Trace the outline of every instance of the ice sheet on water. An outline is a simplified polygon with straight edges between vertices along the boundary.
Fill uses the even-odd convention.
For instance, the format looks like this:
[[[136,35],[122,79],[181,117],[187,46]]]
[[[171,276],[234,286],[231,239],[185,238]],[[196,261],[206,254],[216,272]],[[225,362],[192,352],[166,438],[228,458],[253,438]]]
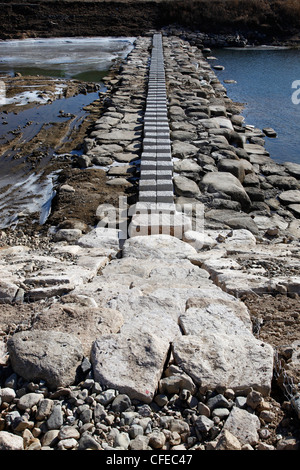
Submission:
[[[106,70],[114,59],[126,57],[132,48],[135,38],[130,38],[96,37],[94,38],[57,38],[16,40],[0,41],[0,71],[10,71],[19,67],[37,67],[42,69],[61,68],[65,71],[67,75],[72,75],[82,72],[82,67],[89,68],[95,70]]]
[[[17,94],[10,98],[8,98],[4,95],[0,97],[0,105],[5,105],[14,104],[17,106],[23,106],[32,102],[40,104],[46,104],[51,98],[51,96],[41,90],[28,90],[21,93]],[[54,95],[60,96],[63,91],[63,86],[57,86],[56,85]]]
[[[51,202],[55,194],[54,186],[54,182],[57,176],[58,172],[54,172],[44,177],[42,173],[37,174],[32,173],[24,178],[19,179],[17,183],[10,185],[8,189],[0,194],[0,229],[1,229],[11,226],[17,225],[18,221],[22,216],[30,214],[39,214],[39,223],[42,224],[47,220],[51,209]]]

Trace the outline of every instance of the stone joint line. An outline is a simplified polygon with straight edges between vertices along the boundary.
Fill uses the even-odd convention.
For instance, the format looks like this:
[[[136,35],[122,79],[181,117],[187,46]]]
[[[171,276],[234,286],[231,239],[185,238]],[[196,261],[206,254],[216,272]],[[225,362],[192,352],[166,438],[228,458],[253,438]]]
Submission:
[[[153,37],[151,60],[149,74],[148,89],[145,114],[144,119],[144,127],[143,150],[141,158],[141,164],[139,188],[139,202],[148,205],[173,205],[174,201],[173,184],[172,178],[173,174],[173,168],[171,152],[170,130],[169,127],[167,109],[167,100],[165,74],[162,38],[162,34],[154,34]]]

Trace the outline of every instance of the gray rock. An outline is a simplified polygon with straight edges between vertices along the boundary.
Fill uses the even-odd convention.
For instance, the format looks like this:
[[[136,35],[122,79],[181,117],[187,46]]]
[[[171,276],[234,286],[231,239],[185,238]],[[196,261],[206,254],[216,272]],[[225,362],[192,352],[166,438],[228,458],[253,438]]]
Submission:
[[[0,450],[4,450],[17,451],[24,450],[23,442],[23,438],[22,437],[12,433],[5,431],[0,431]]]
[[[76,161],[77,165],[81,168],[87,168],[91,166],[92,165],[91,160],[91,158],[87,155],[82,155],[78,157],[77,157]]]
[[[227,159],[222,159],[218,164],[218,170],[224,172],[228,172],[232,174],[242,183],[243,183],[245,176],[245,168],[243,162],[239,160]]]
[[[273,186],[274,187],[284,190],[295,190],[299,188],[299,183],[295,177],[289,176],[271,175],[266,177],[267,182]]]
[[[41,394],[35,393],[31,392],[33,393],[28,393],[22,396],[18,402],[17,407],[22,410],[26,410],[30,409],[34,406],[38,404],[43,398],[43,395]]]
[[[287,206],[289,210],[293,213],[295,217],[300,218],[300,204],[291,204]]]
[[[279,440],[278,444],[277,442],[276,450],[285,450],[283,451],[299,450],[299,442],[296,438],[292,437],[287,437]]]
[[[209,399],[208,400],[206,404],[210,409],[212,411],[216,408],[228,408],[230,407],[230,403],[228,401],[222,394],[219,394]]]
[[[131,405],[131,401],[130,399],[127,395],[123,394],[119,394],[114,400],[111,405],[112,410],[115,412],[120,413],[124,411],[130,407]]]
[[[201,194],[198,185],[192,180],[183,176],[177,175],[176,174],[173,178],[174,187],[176,195],[185,197],[189,197],[193,198],[198,196]]]
[[[206,223],[209,223],[209,221],[214,221],[218,222],[225,227],[230,227],[234,229],[244,229],[250,231],[253,235],[258,235],[259,231],[257,224],[254,221],[248,214],[240,213],[236,212],[232,210],[221,210],[215,209],[217,210],[211,210],[205,213]]]
[[[173,167],[175,172],[180,173],[184,172],[185,173],[192,173],[199,174],[201,167],[193,160],[188,158],[180,161],[174,162],[174,163]]]
[[[101,384],[117,389],[120,393],[128,395],[132,399],[137,399],[146,403],[150,403],[153,399],[154,395],[168,352],[169,346],[169,342],[160,338],[145,332],[141,332],[134,337],[124,334],[103,336],[98,340],[94,342],[91,353],[91,357],[95,379]]]
[[[0,388],[0,402],[2,399],[2,402],[11,403],[14,399],[16,397],[16,393],[14,389],[9,387],[3,387],[5,388]]]
[[[40,331],[25,331],[17,333],[8,341],[8,349],[12,366],[15,372],[27,380],[31,381],[40,380],[45,380],[50,388],[55,388],[68,385],[74,382],[76,375],[76,371],[82,360],[83,356],[82,346],[79,340],[75,337],[66,333],[51,331]]]
[[[177,373],[175,374],[164,378],[160,380],[159,385],[159,389],[161,393],[169,395],[177,393],[178,394],[181,390],[185,389],[190,391],[191,393],[195,393],[195,386],[193,382],[190,377],[185,374],[181,373]]]
[[[240,182],[235,176],[230,173],[226,172],[212,172],[214,173],[209,173],[204,176],[200,184],[200,188],[202,188],[209,193],[218,192],[222,192],[230,196],[234,200],[240,202],[243,209],[249,208],[251,203],[250,199],[245,190]]]
[[[246,444],[255,445],[258,443],[259,439],[258,431],[260,428],[260,423],[259,419],[256,415],[248,413],[246,410],[241,409],[237,407],[233,407],[229,416],[224,425],[223,429],[228,431],[236,437],[242,445]]]
[[[17,285],[10,281],[0,280],[0,304],[2,303],[4,304],[13,302],[15,298],[19,288]]]
[[[113,159],[107,156],[93,156],[92,159],[92,163],[97,166],[108,166],[112,164],[113,163]]]
[[[39,402],[39,404],[38,409],[36,415],[36,419],[41,421],[49,417],[50,414],[52,410],[53,405],[53,401],[47,398],[43,399]]]
[[[94,408],[94,419],[95,423],[97,423],[99,422],[107,416],[107,413],[103,405],[97,402]]]
[[[275,138],[277,135],[276,131],[272,128],[264,128],[263,130],[264,134],[268,137]]]
[[[56,241],[60,241],[64,240],[68,242],[72,242],[77,240],[78,239],[82,236],[82,231],[77,229],[60,229],[54,234],[54,238]]]
[[[179,158],[183,159],[188,157],[191,156],[196,156],[199,150],[195,145],[188,143],[179,141],[175,141],[177,142],[172,143],[172,156],[175,158]]]
[[[50,415],[48,419],[47,420],[47,425],[49,430],[56,430],[60,429],[63,423],[63,417],[62,408],[60,404],[56,405],[55,404]]]
[[[291,175],[292,176],[298,179],[300,179],[300,164],[298,164],[290,162],[285,162],[284,165],[287,170]]]
[[[129,448],[131,450],[141,451],[142,450],[147,450],[151,449],[149,445],[148,446],[149,438],[148,436],[141,435],[139,435],[130,441]]]
[[[246,192],[249,197],[251,201],[259,201],[263,202],[265,198],[265,192],[261,189],[254,187],[249,187],[244,189],[246,189]]]
[[[217,331],[213,328],[213,335],[207,330],[197,335],[187,335],[174,341],[173,346],[173,353],[175,361],[194,381],[197,384],[205,389],[214,389],[219,385],[236,390],[248,388],[250,386],[259,390],[265,395],[270,392],[273,366],[273,350],[269,345],[265,344],[253,337],[249,334],[241,335],[226,333],[222,330]],[[206,345],[204,349],[203,344]]]
[[[87,432],[80,437],[78,450],[101,450],[101,446],[99,442],[90,434]]]
[[[125,258],[129,257],[139,259],[187,259],[191,256],[195,256],[198,252],[191,246],[176,238],[169,235],[153,235],[146,237],[141,236],[139,237],[134,237],[126,240],[123,247],[123,257]]]
[[[216,442],[215,450],[241,450],[242,448],[241,444],[237,438],[236,436],[235,436],[227,430],[225,429],[226,430],[222,430],[222,431],[219,435]]]
[[[300,190],[289,190],[283,192],[278,196],[281,203],[286,205],[291,204],[300,204]]]
[[[171,139],[175,141],[177,140],[179,141],[192,140],[197,138],[197,134],[196,132],[194,133],[188,131],[182,130],[171,131]]]
[[[201,415],[194,420],[194,424],[197,429],[199,432],[204,434],[205,435],[209,433],[210,429],[212,429],[214,425],[214,421],[204,415]]]

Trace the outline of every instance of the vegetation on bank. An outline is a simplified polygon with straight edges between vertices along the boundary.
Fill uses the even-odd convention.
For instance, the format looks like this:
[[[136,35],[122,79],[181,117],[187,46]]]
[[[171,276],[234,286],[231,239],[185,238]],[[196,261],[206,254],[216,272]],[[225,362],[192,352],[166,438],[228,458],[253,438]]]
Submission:
[[[22,0],[0,0],[1,39],[6,39],[14,37],[32,37],[71,36],[120,35],[137,36],[151,30],[174,24],[182,27],[209,33],[242,33],[257,38],[259,33],[270,39],[293,38],[300,40],[300,0],[295,0]]]
[[[255,30],[269,34],[299,33],[300,25],[300,4],[299,0],[175,0],[165,2],[165,6],[163,10],[163,22],[177,23],[187,27],[199,29],[206,32],[222,32]]]

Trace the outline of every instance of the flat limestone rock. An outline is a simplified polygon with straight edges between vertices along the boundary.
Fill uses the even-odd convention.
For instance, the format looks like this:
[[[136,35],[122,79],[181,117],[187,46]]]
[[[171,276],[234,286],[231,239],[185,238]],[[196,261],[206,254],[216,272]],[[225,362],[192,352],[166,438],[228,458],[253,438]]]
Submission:
[[[212,325],[212,328],[196,332],[198,335],[190,335],[182,336],[179,340],[175,340],[173,344],[173,354],[176,364],[186,373],[192,378],[197,385],[206,389],[213,390],[219,385],[236,390],[242,390],[251,387],[259,391],[264,395],[268,395],[270,391],[273,372],[273,349],[267,344],[257,340],[253,335],[239,335],[229,331],[215,330]]]
[[[300,204],[300,190],[289,190],[281,193],[279,196],[280,201],[284,204]]]
[[[97,141],[105,143],[115,143],[117,144],[123,141],[132,141],[140,137],[137,134],[137,132],[125,130],[114,130],[110,132],[96,131],[92,132],[90,136],[96,139]]]
[[[204,315],[222,321],[224,320],[223,324],[225,328],[232,322],[241,327],[245,334],[249,334],[249,331],[252,331],[252,323],[248,309],[243,302],[229,295],[225,299],[223,291],[221,291],[223,296],[216,296],[212,298],[208,296],[200,298],[188,298],[186,305],[186,311],[179,317],[179,322],[187,316],[188,319],[193,321],[193,316],[197,315],[198,309]],[[191,331],[186,330],[186,334],[192,334]],[[199,319],[196,317],[197,323],[199,327]],[[226,316],[224,319],[223,317],[226,311]],[[228,323],[227,320],[227,314],[228,316]],[[240,321],[242,325],[239,325]],[[187,328],[191,328],[188,325]]]
[[[9,355],[13,370],[22,377],[29,381],[33,381],[44,380],[51,389],[55,389],[59,387],[67,386],[75,382],[76,375],[76,371],[83,358],[83,351],[81,343],[75,336],[69,334],[56,331],[38,331],[24,331],[16,333],[10,338],[7,345]]]
[[[227,269],[225,269],[215,275],[215,283],[220,287],[226,292],[239,298],[246,294],[255,293],[259,295],[266,294],[272,294],[278,292],[276,287],[276,283],[272,281],[267,277],[263,275],[255,274]]]
[[[161,213],[153,211],[149,214],[147,213],[135,215],[133,216],[129,226],[128,231],[130,237],[139,236],[145,236],[159,234],[164,234],[176,237],[182,239],[184,232],[192,228],[192,226],[190,218],[185,216],[183,212],[165,213]]]
[[[153,399],[157,386],[162,374],[163,369],[169,350],[169,343],[166,339],[160,338],[155,335],[140,331],[133,339],[131,335],[123,334],[107,335],[101,337],[93,343],[91,354],[91,360],[93,368],[95,380],[101,384],[111,388],[119,390],[119,392],[127,395],[132,399],[136,399],[149,404]]]
[[[141,236],[137,236],[126,240],[123,247],[123,258],[130,257],[141,259],[152,258],[165,259],[169,258],[174,259],[186,259],[193,256],[196,256],[197,252],[193,247],[175,237],[168,235],[152,235],[147,237]]]
[[[34,324],[34,330],[44,330],[61,331],[77,337],[81,342],[85,356],[89,358],[92,343],[101,335],[116,333],[119,331],[124,321],[122,314],[117,310],[84,305],[84,303],[75,302],[75,296],[70,295],[70,301],[62,303],[54,303],[49,307],[41,310]]]
[[[91,231],[77,240],[77,244],[82,247],[89,248],[99,248],[104,247],[113,249],[118,252],[119,248],[119,242],[121,234],[121,231],[119,230],[107,228],[96,228]]]
[[[187,335],[198,335],[205,329],[214,329],[229,334],[252,335],[250,317],[243,319],[237,316],[239,306],[243,307],[242,304],[232,302],[232,306],[228,303],[212,303],[202,308],[190,308],[179,317],[179,323],[183,331]],[[240,311],[244,311],[242,307]]]

